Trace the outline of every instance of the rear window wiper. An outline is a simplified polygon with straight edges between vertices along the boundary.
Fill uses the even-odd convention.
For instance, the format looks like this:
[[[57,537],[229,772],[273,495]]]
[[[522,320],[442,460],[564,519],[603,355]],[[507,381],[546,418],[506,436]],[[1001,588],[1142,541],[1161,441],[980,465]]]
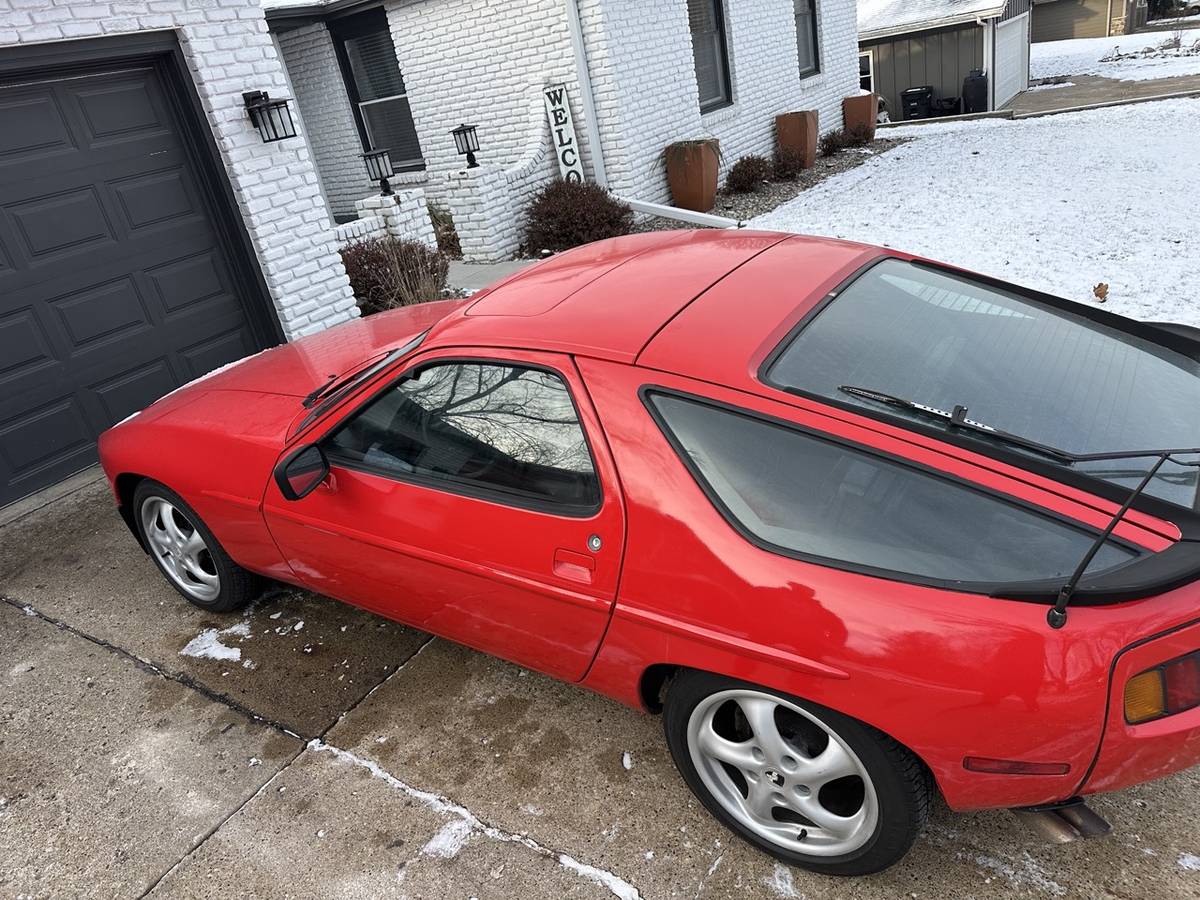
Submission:
[[[957,404],[951,412],[871,389],[845,385],[840,385],[838,390],[849,395],[873,401],[911,412],[922,414],[946,421],[950,427],[985,435],[996,440],[1069,464],[1080,460],[1079,455],[999,429],[966,417],[968,408]]]

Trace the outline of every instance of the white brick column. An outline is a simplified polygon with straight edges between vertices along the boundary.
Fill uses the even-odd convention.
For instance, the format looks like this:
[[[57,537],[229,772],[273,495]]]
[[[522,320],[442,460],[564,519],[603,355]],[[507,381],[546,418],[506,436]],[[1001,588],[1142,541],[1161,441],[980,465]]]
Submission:
[[[418,187],[396,191],[393,195],[372,195],[356,201],[356,209],[360,219],[377,216],[383,219],[388,234],[401,239],[416,240],[436,247],[436,239],[423,190]]]
[[[511,184],[504,171],[496,167],[482,165],[476,168],[463,169],[446,174],[446,197],[452,213],[464,260],[472,262],[496,262],[511,258],[516,252],[521,241],[522,229],[520,225],[521,211],[514,208],[514,196]]]

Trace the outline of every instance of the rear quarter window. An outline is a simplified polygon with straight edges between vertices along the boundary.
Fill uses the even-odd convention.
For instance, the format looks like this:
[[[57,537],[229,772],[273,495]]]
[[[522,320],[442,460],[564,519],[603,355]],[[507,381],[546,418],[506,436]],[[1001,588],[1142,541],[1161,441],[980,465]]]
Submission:
[[[690,397],[654,391],[647,394],[647,403],[686,465],[727,520],[752,541],[768,550],[883,576],[981,592],[1052,577],[1068,577],[1094,541],[1094,532],[950,479],[759,416]],[[1109,541],[1099,552],[1087,572],[1096,573],[1128,563],[1138,555],[1131,549]]]

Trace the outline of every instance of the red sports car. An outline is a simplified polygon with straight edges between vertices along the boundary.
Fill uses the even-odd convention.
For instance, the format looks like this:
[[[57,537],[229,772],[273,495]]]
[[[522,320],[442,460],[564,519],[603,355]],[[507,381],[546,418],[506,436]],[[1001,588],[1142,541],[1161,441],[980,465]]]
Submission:
[[[837,875],[874,872],[900,859],[918,835],[936,789],[952,809],[1023,808],[1086,834],[1104,827],[1078,798],[1168,775],[1200,761],[1200,331],[1142,323],[889,250],[831,240],[768,233],[703,231],[633,236],[590,245],[545,260],[467,300],[430,303],[360,320],[246,359],[169,395],[101,437],[100,454],[121,514],[172,585],[195,605],[220,613],[250,601],[264,578],[294,583],[663,715],[667,742],[685,781],[709,810],[736,833],[786,862]]]

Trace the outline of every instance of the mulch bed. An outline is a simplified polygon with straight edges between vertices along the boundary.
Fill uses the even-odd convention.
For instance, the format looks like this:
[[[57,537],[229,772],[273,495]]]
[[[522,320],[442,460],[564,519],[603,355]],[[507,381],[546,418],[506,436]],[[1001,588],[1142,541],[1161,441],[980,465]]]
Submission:
[[[909,139],[889,138],[878,138],[867,146],[847,149],[828,157],[818,157],[813,167],[804,171],[793,181],[771,181],[763,183],[757,191],[737,194],[723,190],[718,193],[712,214],[742,221],[764,214],[793,199],[805,190],[829,177],[859,166],[870,159],[905,143]],[[637,222],[634,231],[639,232],[695,228],[690,224],[672,219],[648,215]]]

